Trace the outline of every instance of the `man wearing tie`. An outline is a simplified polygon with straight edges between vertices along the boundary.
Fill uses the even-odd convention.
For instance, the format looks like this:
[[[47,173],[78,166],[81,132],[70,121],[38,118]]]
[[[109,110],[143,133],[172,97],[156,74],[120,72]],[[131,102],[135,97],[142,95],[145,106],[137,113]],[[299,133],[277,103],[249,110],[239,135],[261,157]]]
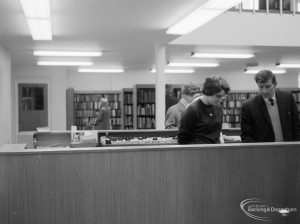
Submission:
[[[281,91],[275,88],[277,84],[275,75],[270,70],[262,70],[255,75],[255,80],[258,86],[259,94],[247,100],[245,100],[242,106],[241,119],[241,136],[242,142],[272,142],[295,141],[300,141],[300,125],[297,108],[293,95],[289,92]]]

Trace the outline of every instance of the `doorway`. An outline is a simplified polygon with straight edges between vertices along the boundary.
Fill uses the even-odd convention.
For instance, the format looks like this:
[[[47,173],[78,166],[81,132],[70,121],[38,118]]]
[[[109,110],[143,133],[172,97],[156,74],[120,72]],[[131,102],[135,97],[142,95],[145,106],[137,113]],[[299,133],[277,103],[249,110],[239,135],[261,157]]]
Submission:
[[[38,84],[18,83],[18,112],[19,132],[26,131],[36,131],[36,127],[48,127],[48,101],[47,103],[48,95],[48,84]]]

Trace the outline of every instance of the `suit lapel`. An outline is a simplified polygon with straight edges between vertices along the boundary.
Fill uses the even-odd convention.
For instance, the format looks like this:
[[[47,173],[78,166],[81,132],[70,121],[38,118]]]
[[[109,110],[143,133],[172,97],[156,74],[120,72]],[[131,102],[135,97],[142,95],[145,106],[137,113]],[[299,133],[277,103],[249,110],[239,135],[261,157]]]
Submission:
[[[261,112],[266,120],[267,120],[267,123],[271,126],[269,127],[273,128],[269,114],[264,100],[262,96],[260,94],[258,98],[259,107],[258,107]]]

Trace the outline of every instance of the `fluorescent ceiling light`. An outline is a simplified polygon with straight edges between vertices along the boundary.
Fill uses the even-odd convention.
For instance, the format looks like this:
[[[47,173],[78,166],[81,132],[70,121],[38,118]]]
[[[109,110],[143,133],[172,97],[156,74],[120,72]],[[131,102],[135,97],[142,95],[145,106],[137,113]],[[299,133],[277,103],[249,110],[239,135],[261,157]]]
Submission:
[[[27,20],[29,27],[33,40],[52,40],[52,37],[51,24],[50,20],[42,19],[27,19]]]
[[[20,0],[24,13],[27,18],[45,18],[50,19],[50,7],[49,0]]]
[[[237,59],[250,58],[254,57],[254,54],[252,53],[200,53],[192,52],[191,55],[191,57],[204,58],[233,58]]]
[[[37,64],[40,65],[58,66],[81,66],[88,65],[86,66],[93,65],[93,62],[87,61],[84,62],[80,61],[38,61]]]
[[[170,62],[166,65],[170,66],[179,67],[215,67],[219,66],[219,63],[201,63],[203,62],[199,63],[201,62],[197,63],[199,62],[195,63],[190,63],[186,62],[186,63],[181,62],[183,63],[179,62]]]
[[[122,69],[78,69],[78,72],[87,73],[122,73],[125,71]]]
[[[180,21],[171,27],[165,32],[168,34],[172,34],[183,35],[188,33],[192,31],[205,24],[214,18],[218,16],[229,9],[237,5],[243,1],[244,0],[208,0],[207,2],[184,18]]]
[[[38,56],[74,56],[91,57],[97,57],[102,55],[102,52],[100,51],[90,52],[68,51],[44,51],[34,50],[33,53],[33,55]]]
[[[243,71],[247,74],[256,74],[260,71],[262,71],[257,69],[258,70],[250,70],[246,69]],[[286,70],[270,70],[275,74],[282,74],[286,73]]]
[[[300,68],[300,64],[292,64],[288,63],[290,64],[277,63],[276,65],[277,67],[286,68]]]
[[[33,40],[52,40],[51,20],[50,19],[50,5],[49,0],[20,0],[24,13],[26,17]]]
[[[193,73],[196,72],[192,69],[180,69],[174,70],[170,69],[166,69],[165,72],[166,73]],[[150,72],[152,73],[156,73],[156,69],[151,69]]]

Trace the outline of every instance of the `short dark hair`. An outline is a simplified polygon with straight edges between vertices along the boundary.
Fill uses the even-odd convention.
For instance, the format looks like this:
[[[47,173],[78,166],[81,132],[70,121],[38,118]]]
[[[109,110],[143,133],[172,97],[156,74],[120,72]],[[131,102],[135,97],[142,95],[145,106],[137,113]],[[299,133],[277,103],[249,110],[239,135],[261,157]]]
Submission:
[[[190,82],[190,84],[188,84],[184,85],[181,89],[181,93],[185,95],[192,96],[197,93],[201,93],[200,85],[199,85],[194,82]]]
[[[206,78],[206,79],[203,85],[203,91],[202,91],[204,95],[211,96],[224,90],[225,94],[227,94],[230,90],[230,89],[229,85],[225,79],[219,76],[219,77],[212,76],[214,77],[210,77]]]
[[[274,84],[278,83],[276,81],[276,77],[272,71],[268,70],[262,70],[260,71],[256,74],[254,78],[257,84],[258,83],[265,83],[270,79],[271,79],[273,84]]]

